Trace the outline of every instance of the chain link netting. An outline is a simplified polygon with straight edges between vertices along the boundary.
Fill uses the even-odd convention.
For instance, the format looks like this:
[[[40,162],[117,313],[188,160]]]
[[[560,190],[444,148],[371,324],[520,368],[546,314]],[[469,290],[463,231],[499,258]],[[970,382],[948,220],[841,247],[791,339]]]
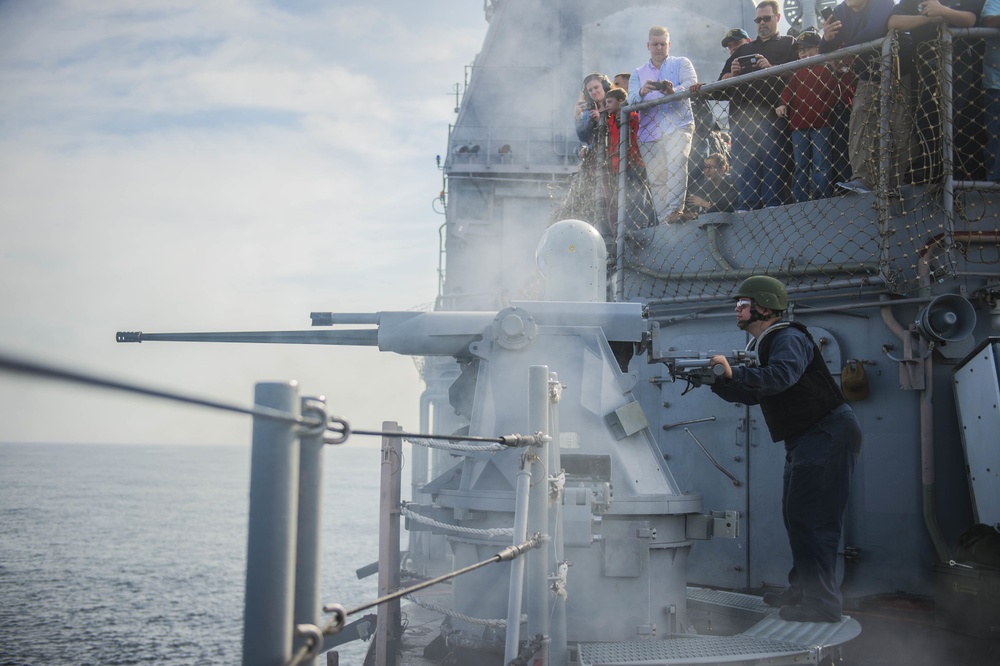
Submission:
[[[782,275],[804,290],[838,284],[862,286],[876,283],[894,293],[906,293],[930,279],[956,275],[958,264],[995,263],[1000,257],[1000,242],[994,205],[1000,192],[990,181],[983,85],[984,37],[996,31],[942,29],[935,39],[916,42],[896,33],[862,48],[840,51],[703,86],[699,92],[667,96],[661,106],[634,104],[618,114],[605,112],[552,219],[579,218],[591,222],[607,240],[610,272],[618,271],[620,298],[681,301],[728,295],[733,281],[761,271]],[[643,141],[644,126],[690,107],[694,132],[665,132],[652,144]]]

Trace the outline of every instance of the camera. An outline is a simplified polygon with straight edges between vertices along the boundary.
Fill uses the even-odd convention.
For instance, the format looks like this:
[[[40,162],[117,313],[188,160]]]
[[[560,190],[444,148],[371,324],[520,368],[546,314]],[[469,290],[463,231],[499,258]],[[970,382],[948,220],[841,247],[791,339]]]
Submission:
[[[752,69],[756,67],[760,57],[758,54],[752,54],[750,55],[740,56],[737,60],[742,70],[743,69]]]

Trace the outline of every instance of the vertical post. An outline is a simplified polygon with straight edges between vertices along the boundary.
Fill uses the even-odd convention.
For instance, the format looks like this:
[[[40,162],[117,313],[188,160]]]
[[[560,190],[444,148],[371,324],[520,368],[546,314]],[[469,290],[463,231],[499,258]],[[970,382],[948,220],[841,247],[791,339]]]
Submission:
[[[941,78],[941,95],[942,105],[941,116],[942,124],[941,131],[942,139],[941,143],[943,178],[942,206],[948,223],[944,231],[945,239],[943,243],[950,264],[954,261],[952,252],[954,224],[954,116],[953,53],[954,48],[952,32],[942,23],[939,28],[942,52],[938,74]]]
[[[296,529],[298,466],[299,448],[294,423],[256,416],[253,421],[243,648],[243,666],[271,666],[285,662],[291,654],[293,610],[293,575]],[[259,383],[255,386],[255,404],[285,412],[294,417],[299,417],[298,387],[295,382]]]
[[[410,500],[416,503],[423,503],[424,497],[421,489],[429,482],[430,467],[429,462],[430,458],[428,450],[421,446],[412,446],[409,461],[411,484]],[[425,555],[426,533],[411,529],[408,533],[408,544],[407,548],[409,560],[415,563],[417,571],[426,566],[427,559]],[[427,389],[421,394],[420,405],[420,433],[434,432],[430,425],[432,398],[431,389]]]
[[[553,588],[553,592],[550,634],[551,638],[548,655],[551,664],[567,664],[566,588]],[[558,475],[562,472],[559,442],[560,429],[558,415],[558,403],[561,397],[561,385],[555,372],[549,375],[548,405],[549,411],[549,423],[548,434],[553,438],[549,445],[548,467],[552,476]],[[554,575],[558,575],[565,561],[562,520],[562,489],[559,493],[551,496],[548,512],[549,529],[552,536],[552,546],[549,564]]]
[[[326,420],[325,397],[303,397],[301,401],[302,413],[306,416],[318,419],[321,425],[301,434],[300,443],[297,535],[295,581],[294,624],[309,624],[319,626],[320,620],[321,540],[322,518],[324,437]],[[292,649],[297,650],[305,640],[296,637]],[[319,660],[314,659],[304,662],[307,666],[316,666]]]
[[[548,598],[548,574],[547,567],[551,545],[547,540],[542,547],[532,550],[526,554],[527,582],[528,595],[527,602],[528,624],[527,628],[529,640],[541,635],[547,640],[549,621]],[[547,465],[548,447],[543,443],[536,448],[538,464],[533,465],[529,497],[528,532],[544,535],[548,535],[548,499],[549,487]],[[538,365],[529,367],[528,388],[528,426],[530,432],[548,435],[548,367]],[[548,646],[543,644],[541,651],[536,654],[535,660],[541,659],[541,664],[548,664]]]
[[[879,159],[876,193],[878,203],[877,210],[880,224],[884,230],[889,223],[887,188],[895,186],[890,175],[892,146],[890,134],[890,119],[894,102],[891,97],[893,81],[896,81],[901,91],[905,89],[903,82],[903,76],[899,71],[901,64],[897,47],[896,71],[893,68],[893,45],[898,43],[900,33],[891,30],[882,45],[880,65],[879,112],[879,133],[878,137]],[[880,266],[884,267],[888,258],[888,234],[883,234],[880,251]],[[906,137],[891,137],[897,141],[905,141]]]
[[[628,202],[627,192],[628,184],[627,175],[629,151],[632,149],[629,113],[623,110],[619,114],[619,150],[619,165],[618,184],[619,188],[617,205],[618,211],[615,245],[616,250],[615,265],[614,293],[613,300],[617,302],[624,302],[624,269],[625,231],[628,214],[627,206]],[[632,197],[633,205],[639,197]]]
[[[511,562],[504,663],[509,664],[518,656],[520,639],[520,619],[522,607],[524,580],[525,556],[516,558]],[[513,531],[513,545],[517,545],[526,541],[527,531],[530,481],[533,456],[531,451],[527,451],[521,455],[519,469],[516,480],[515,501],[515,511]]]
[[[379,548],[378,595],[383,596],[398,591],[400,580],[400,517],[402,444],[399,437],[382,436],[379,524]],[[401,623],[400,604],[398,599],[378,606],[376,634],[376,666],[396,666]],[[397,423],[389,421],[382,424],[383,432],[399,431]]]

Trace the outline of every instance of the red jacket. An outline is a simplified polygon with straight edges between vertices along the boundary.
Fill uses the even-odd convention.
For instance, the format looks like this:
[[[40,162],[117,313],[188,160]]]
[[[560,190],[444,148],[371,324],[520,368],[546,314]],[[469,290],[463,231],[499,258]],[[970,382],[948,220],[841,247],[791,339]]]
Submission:
[[[781,100],[788,110],[789,124],[793,130],[825,128],[830,110],[840,97],[839,81],[825,65],[819,64],[810,67],[797,70],[786,86],[781,95]]]
[[[611,160],[612,172],[619,173],[619,150],[620,130],[618,126],[618,114],[608,114],[608,154]],[[639,124],[638,112],[629,112],[629,126],[630,124],[628,162],[630,166],[645,167],[639,149],[637,136]]]

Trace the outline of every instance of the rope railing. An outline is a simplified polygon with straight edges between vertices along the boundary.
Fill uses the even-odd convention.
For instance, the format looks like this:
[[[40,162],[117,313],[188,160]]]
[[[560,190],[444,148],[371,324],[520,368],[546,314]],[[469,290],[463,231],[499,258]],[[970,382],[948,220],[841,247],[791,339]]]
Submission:
[[[440,529],[457,533],[466,534],[476,536],[482,536],[487,538],[510,537],[514,534],[513,528],[474,528],[462,526],[441,522],[428,517],[409,509],[404,502],[400,510],[402,515],[416,522]]]
[[[249,407],[163,389],[154,388],[82,371],[68,369],[0,352],[0,370],[139,395],[201,407],[267,419],[301,427],[304,433],[325,425],[324,444],[342,444],[352,435],[402,438],[418,445],[472,451],[498,451],[528,446],[537,446],[548,439],[540,433],[532,435],[511,434],[494,437],[410,433],[395,431],[365,430],[352,428],[346,419],[326,414],[325,409],[311,410],[312,415],[298,415],[260,405]],[[461,446],[448,443],[465,441],[486,443],[493,446]]]
[[[303,450],[301,466],[321,464],[322,459],[312,452],[307,459],[305,452],[309,441],[319,445],[342,441],[352,434],[399,438],[412,438],[435,444],[464,440],[484,443],[503,448],[541,446],[552,439],[540,432],[533,435],[510,435],[493,438],[462,435],[426,436],[396,431],[353,431],[345,420],[326,416],[323,400],[302,398],[302,416],[274,406],[291,406],[287,399],[297,397],[297,390],[293,384],[257,384],[258,399],[273,405],[259,404],[248,407],[127,382],[20,358],[0,352],[0,371],[22,374],[113,390],[251,416],[279,426],[279,430],[264,429],[255,419],[254,432],[254,459],[251,466],[250,541],[262,539],[272,546],[276,535],[257,532],[259,525],[288,525],[288,519],[272,519],[292,509],[291,505],[279,506],[291,487],[281,474],[270,474],[276,468],[285,468],[291,459],[280,445],[300,438]],[[335,634],[345,626],[347,617],[387,603],[494,563],[511,561],[544,544],[546,537],[536,534],[524,542],[503,549],[490,558],[450,573],[427,580],[348,610],[338,604],[323,605],[323,612],[333,615],[321,628],[307,622],[294,625],[294,634],[301,642],[290,658],[281,660],[284,666],[295,666],[315,659],[322,650],[324,636]],[[260,552],[251,544],[248,548],[248,567],[248,607],[262,610],[271,618],[273,610],[267,600],[274,590],[265,591],[252,605],[249,599],[250,582],[260,576],[251,572],[263,561],[271,561],[278,551]],[[497,528],[482,530],[433,521],[404,507],[402,513],[413,520],[432,522],[435,527],[494,538],[513,536],[513,529]],[[258,468],[274,477],[257,487]],[[280,643],[275,634],[261,643],[271,649]],[[265,515],[255,518],[255,506],[266,508]],[[263,447],[258,461],[259,443],[279,444]],[[486,620],[496,626],[503,620]],[[244,633],[244,643],[252,635]],[[333,429],[334,437],[327,435]]]
[[[112,379],[85,372],[61,368],[43,363],[19,358],[0,352],[0,370],[11,372],[124,392],[218,410],[264,418],[280,422],[313,428],[324,423],[313,418],[307,418],[258,405],[247,407],[162,389],[157,389],[119,380]]]
[[[470,624],[502,629],[507,627],[507,619],[492,619],[478,618],[459,613],[449,608],[434,604],[416,595],[408,594],[403,597],[423,608]],[[527,623],[527,615],[521,614],[521,624]]]

